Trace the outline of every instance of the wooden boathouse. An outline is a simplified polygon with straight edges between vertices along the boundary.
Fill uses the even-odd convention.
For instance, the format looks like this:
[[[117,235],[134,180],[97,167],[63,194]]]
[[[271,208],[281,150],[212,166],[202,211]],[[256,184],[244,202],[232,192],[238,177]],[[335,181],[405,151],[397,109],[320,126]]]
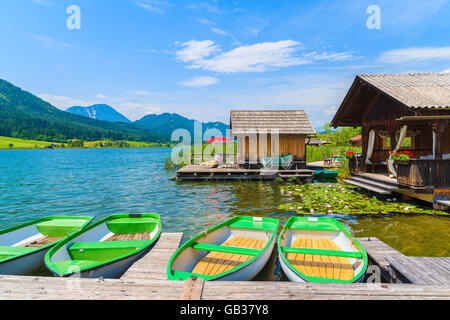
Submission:
[[[237,163],[242,167],[261,166],[262,159],[273,156],[278,157],[283,157],[292,156],[293,167],[297,169],[306,168],[306,141],[308,136],[316,134],[308,117],[304,110],[232,110],[230,114],[230,125],[231,135],[237,138],[238,142]]]
[[[362,126],[362,156],[350,161],[349,168],[352,175],[347,182],[372,191],[387,194],[394,192],[431,202],[439,209],[450,207],[450,125],[450,73],[416,73],[412,74],[389,74],[357,75],[351,87],[330,124],[335,127],[350,126]],[[394,161],[393,154],[406,151],[412,154],[409,160]]]
[[[279,178],[293,178],[304,179],[313,177],[314,171],[306,169],[306,146],[311,137],[316,134],[304,110],[231,110],[230,115],[230,126],[231,136],[237,139],[237,154],[232,157],[221,155],[225,159],[233,159],[232,163],[228,162],[218,163],[216,167],[206,167],[199,164],[190,164],[178,170],[176,176],[177,180],[212,180],[216,179],[235,180],[239,179],[252,180],[271,180]]]

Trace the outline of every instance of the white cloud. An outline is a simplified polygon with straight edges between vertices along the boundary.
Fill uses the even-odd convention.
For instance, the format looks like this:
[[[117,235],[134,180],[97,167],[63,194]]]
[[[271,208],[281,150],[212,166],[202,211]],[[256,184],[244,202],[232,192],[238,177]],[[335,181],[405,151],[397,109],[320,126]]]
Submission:
[[[201,69],[211,71],[224,73],[241,72],[257,72],[266,71],[271,69],[311,63],[306,59],[294,56],[294,53],[302,48],[301,43],[291,40],[286,40],[275,42],[270,42],[258,43],[253,45],[241,46],[230,51],[218,54],[210,58],[211,54],[221,51],[211,40],[198,41],[193,40],[180,44],[185,48],[177,52],[177,58],[185,62],[190,62],[188,68]]]
[[[214,43],[214,41],[208,40],[199,41],[195,40],[191,40],[184,43],[175,43],[185,48],[176,52],[176,58],[184,62],[188,62],[202,60],[215,52],[220,51],[220,49]]]
[[[95,96],[99,99],[104,100],[108,99],[108,97],[102,94],[98,94]]]
[[[143,96],[152,94],[150,92],[146,90],[142,90],[138,89],[139,90],[133,90],[129,92],[130,94],[134,95]]]
[[[409,48],[393,50],[382,53],[379,58],[380,62],[393,63],[398,63],[419,61],[434,60],[450,60],[450,47],[418,47],[414,48]]]
[[[161,110],[160,108],[153,104],[142,103],[132,102],[125,102],[119,104],[117,110],[118,108],[118,111],[127,116],[130,120],[134,121],[139,119],[148,114],[151,114],[160,112]]]
[[[198,2],[197,0],[197,2],[189,4],[187,7],[192,10],[201,11],[205,10],[205,11],[218,15],[222,14],[223,12],[218,6],[207,2]]]
[[[56,3],[50,1],[44,0],[33,0],[34,3],[46,6],[53,5]]]
[[[310,57],[314,60],[340,61],[346,61],[351,59],[354,58],[353,54],[350,52],[330,53],[326,52],[320,53],[320,54],[314,51],[314,52],[309,53],[304,55],[306,57]]]
[[[450,73],[450,68],[448,69],[447,69],[441,72],[444,73]]]
[[[234,40],[234,44],[239,45],[240,47],[241,43],[235,38],[235,36],[229,32],[226,31],[219,28],[211,28],[211,31],[219,35],[225,36],[229,36],[230,37]]]
[[[200,23],[207,26],[210,26],[215,24],[215,22],[211,20],[204,18],[197,18],[196,20]]]
[[[336,113],[337,109],[337,107],[335,106],[333,106],[328,109],[324,110],[325,114],[329,115],[327,116],[334,115]]]
[[[229,33],[228,32],[218,28],[211,28],[211,31],[217,34],[222,35],[229,35]]]
[[[86,106],[94,104],[95,103],[79,99],[67,97],[68,96],[59,96],[47,94],[38,94],[37,96],[43,100],[48,102],[52,105],[62,110],[65,110],[70,107],[75,106]]]
[[[206,76],[199,76],[188,80],[180,82],[181,85],[189,87],[204,87],[216,84],[217,82],[218,84],[218,79],[214,77]]]
[[[148,11],[160,14],[163,14],[171,5],[168,1],[160,0],[140,0],[136,2],[138,6]]]
[[[61,42],[50,37],[48,37],[40,35],[33,35],[32,38],[39,43],[40,46],[45,48],[56,49],[73,48],[73,46],[69,44]]]

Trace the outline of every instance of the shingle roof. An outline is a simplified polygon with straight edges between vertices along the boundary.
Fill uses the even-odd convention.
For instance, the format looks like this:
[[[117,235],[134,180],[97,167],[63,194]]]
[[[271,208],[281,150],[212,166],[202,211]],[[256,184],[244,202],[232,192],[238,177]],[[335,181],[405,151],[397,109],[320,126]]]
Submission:
[[[308,141],[307,140],[307,145],[320,145],[329,144],[331,143],[327,140],[323,140],[318,138],[313,138]]]
[[[304,110],[233,110],[231,113],[230,125],[233,135],[240,134],[256,133],[262,131],[269,131],[272,129],[279,130],[279,134],[316,134],[308,117]]]
[[[412,73],[410,74],[385,74],[363,75],[357,75],[362,79],[386,94],[392,97],[406,106],[412,108],[450,108],[450,73]]]

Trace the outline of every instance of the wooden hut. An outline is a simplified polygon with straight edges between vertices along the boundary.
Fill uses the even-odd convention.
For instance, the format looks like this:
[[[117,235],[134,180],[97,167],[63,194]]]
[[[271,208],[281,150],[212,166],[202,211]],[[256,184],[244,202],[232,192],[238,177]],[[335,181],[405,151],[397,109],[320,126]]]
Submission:
[[[450,73],[417,73],[415,74],[389,74],[357,75],[351,87],[330,124],[335,127],[344,126],[362,126],[362,155],[359,165],[357,161],[352,161],[350,171],[354,173],[354,178],[348,182],[382,193],[398,192],[425,200],[432,201],[437,205],[450,205],[450,158],[450,129],[448,125],[450,118]],[[394,162],[390,152],[407,150],[413,154],[412,160]]]
[[[299,169],[306,167],[306,145],[305,141],[308,135],[316,135],[311,123],[304,110],[232,110],[230,116],[230,127],[232,136],[237,137],[238,143],[237,160],[240,167],[260,166],[262,159],[269,157],[281,157],[292,156],[293,162],[292,168]]]

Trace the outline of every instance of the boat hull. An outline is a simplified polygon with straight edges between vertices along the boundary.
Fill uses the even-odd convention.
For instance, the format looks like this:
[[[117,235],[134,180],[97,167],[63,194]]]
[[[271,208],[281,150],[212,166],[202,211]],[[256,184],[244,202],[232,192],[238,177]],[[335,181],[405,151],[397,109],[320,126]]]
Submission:
[[[45,249],[41,250],[22,256],[16,258],[12,260],[6,261],[0,264],[0,274],[5,275],[28,275],[34,271],[43,267],[44,267],[44,257],[47,252],[50,248]]]

